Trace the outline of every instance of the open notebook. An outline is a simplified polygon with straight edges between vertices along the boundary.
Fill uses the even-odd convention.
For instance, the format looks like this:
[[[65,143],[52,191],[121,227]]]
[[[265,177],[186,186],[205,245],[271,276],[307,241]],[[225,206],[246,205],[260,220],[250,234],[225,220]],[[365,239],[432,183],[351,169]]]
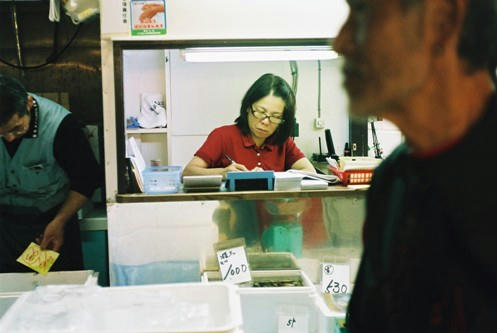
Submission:
[[[329,185],[335,184],[339,181],[338,177],[334,175],[320,174],[299,170],[290,169],[286,171],[288,172],[298,174],[302,176],[304,181],[305,180],[319,180],[324,181]]]

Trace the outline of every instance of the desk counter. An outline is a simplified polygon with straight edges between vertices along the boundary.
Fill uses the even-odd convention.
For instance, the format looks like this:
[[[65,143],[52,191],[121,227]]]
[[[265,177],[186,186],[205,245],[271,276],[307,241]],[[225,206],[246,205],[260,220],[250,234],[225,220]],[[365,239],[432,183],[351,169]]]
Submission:
[[[155,202],[190,201],[226,200],[253,200],[276,199],[299,198],[342,196],[353,195],[367,190],[368,186],[331,186],[324,190],[279,191],[255,191],[217,192],[206,192],[163,194],[118,194],[115,200],[119,203],[132,203]]]

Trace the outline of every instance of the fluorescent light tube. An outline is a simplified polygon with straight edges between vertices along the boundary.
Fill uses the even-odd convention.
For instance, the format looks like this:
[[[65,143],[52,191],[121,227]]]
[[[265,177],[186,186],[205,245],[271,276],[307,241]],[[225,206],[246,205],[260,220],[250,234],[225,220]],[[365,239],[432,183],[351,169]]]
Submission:
[[[218,48],[194,48],[181,50],[182,55],[185,61],[190,62],[241,62],[264,61],[321,60],[337,59],[338,54],[328,47],[290,47],[282,48],[272,47],[252,47],[236,48],[220,47]]]

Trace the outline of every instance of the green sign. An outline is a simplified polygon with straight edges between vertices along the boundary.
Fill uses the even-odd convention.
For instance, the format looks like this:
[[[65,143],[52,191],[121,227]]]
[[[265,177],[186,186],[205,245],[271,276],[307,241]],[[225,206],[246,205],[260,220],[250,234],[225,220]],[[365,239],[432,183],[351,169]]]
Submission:
[[[167,29],[166,28],[165,0],[132,0],[130,4],[131,16],[131,33],[133,36],[144,35],[161,35],[166,34]]]

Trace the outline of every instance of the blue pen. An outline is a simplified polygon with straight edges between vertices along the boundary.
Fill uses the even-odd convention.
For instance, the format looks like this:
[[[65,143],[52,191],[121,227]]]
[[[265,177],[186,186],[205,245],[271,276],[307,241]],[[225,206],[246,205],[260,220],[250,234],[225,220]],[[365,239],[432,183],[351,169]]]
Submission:
[[[225,157],[230,163],[235,164],[237,163],[229,156],[225,153],[224,154]]]

